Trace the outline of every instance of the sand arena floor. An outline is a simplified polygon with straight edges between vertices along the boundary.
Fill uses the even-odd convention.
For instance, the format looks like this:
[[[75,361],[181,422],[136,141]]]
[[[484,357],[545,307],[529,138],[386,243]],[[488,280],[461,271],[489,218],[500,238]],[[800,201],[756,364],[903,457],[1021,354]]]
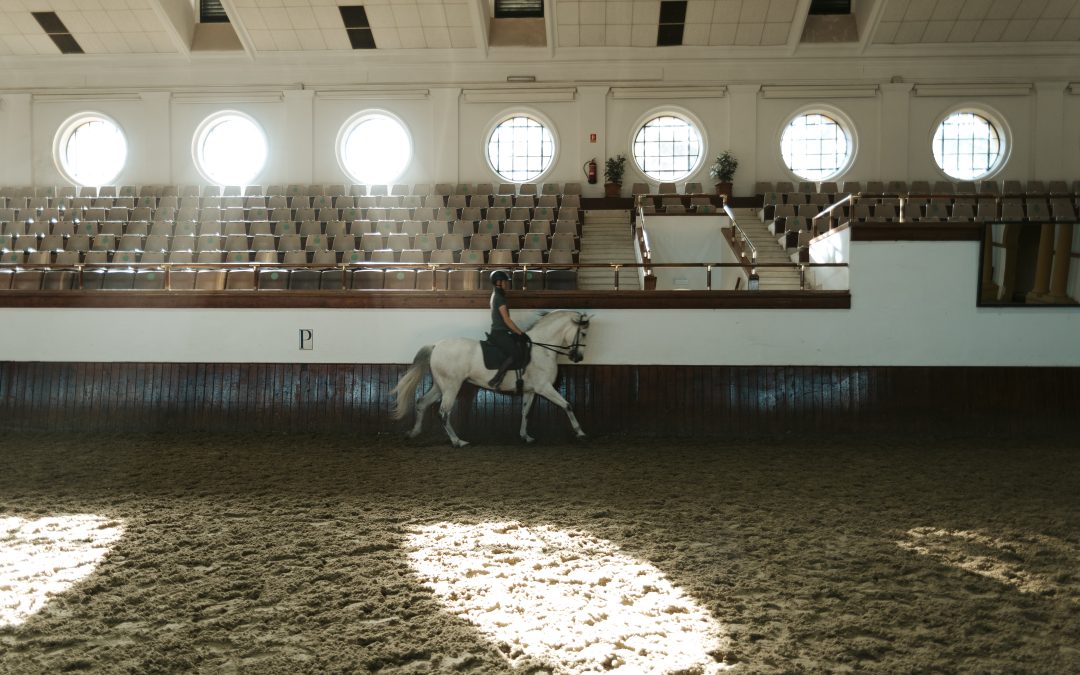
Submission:
[[[570,446],[483,445],[452,451],[434,434],[421,443],[341,437],[182,435],[91,437],[43,434],[0,439],[0,672],[488,673],[611,672],[1080,672],[1080,457],[1077,440],[893,439],[677,441],[607,438]]]

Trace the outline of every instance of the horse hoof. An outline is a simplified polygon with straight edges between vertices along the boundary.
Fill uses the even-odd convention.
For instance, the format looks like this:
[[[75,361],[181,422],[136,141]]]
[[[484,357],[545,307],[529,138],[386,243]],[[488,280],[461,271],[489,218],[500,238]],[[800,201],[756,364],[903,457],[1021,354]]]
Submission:
[[[521,439],[524,443],[528,444],[532,444],[535,440],[533,437],[529,436],[522,436]]]
[[[455,443],[454,442],[454,447],[459,448],[463,448],[469,445],[469,442],[461,440],[460,440]]]
[[[583,441],[587,438],[586,434],[582,433],[578,433],[575,438],[579,441]]]

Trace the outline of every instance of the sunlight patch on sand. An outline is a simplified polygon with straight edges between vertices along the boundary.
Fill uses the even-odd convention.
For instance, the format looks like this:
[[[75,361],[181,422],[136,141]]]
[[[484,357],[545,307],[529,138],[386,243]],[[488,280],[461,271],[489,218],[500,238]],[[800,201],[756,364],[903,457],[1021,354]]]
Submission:
[[[1022,540],[1010,540],[977,531],[939,529],[931,527],[917,527],[908,531],[905,539],[895,542],[901,548],[932,557],[946,564],[1014,587],[1021,592],[1041,594],[1063,592],[1067,596],[1072,594],[1066,586],[1026,569],[1019,563],[1026,557],[1050,555],[1075,561],[1076,552],[1063,542],[1045,536],[1033,534]]]
[[[50,598],[64,592],[75,583],[92,573],[101,559],[123,534],[123,523],[91,514],[78,514],[38,518],[31,520],[18,517],[0,517],[0,626],[18,625],[43,608]]]
[[[407,538],[408,556],[422,581],[454,613],[476,625],[495,642],[514,667],[529,658],[551,665],[561,674],[606,671],[629,673],[652,672],[714,673],[730,667],[721,662],[721,627],[709,614],[667,580],[657,568],[622,554],[614,544],[579,531],[560,531],[543,526],[527,527],[515,522],[468,525],[447,522],[412,529]]]

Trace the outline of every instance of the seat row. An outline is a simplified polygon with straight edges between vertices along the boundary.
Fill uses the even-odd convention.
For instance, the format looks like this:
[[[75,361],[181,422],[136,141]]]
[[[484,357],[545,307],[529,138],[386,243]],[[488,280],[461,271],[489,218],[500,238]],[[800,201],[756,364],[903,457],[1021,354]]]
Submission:
[[[829,181],[819,182],[805,181],[797,183],[787,181],[773,182],[757,182],[754,189],[755,195],[788,194],[792,193],[838,195],[858,194],[871,195],[916,195],[920,196],[943,195],[1080,195],[1080,180],[1075,180],[1070,184],[1064,180],[1041,181],[1035,180],[1023,182],[1017,180],[993,181],[911,181],[869,181],[864,184],[858,181],[845,181],[840,183]]]
[[[117,267],[113,268],[53,269],[0,269],[0,290],[34,291],[43,290],[205,290],[413,290],[491,290],[486,271],[478,268],[452,269],[429,269],[351,266],[346,269],[295,269],[274,267],[178,269]],[[519,269],[511,271],[514,287],[532,290],[575,290],[577,286],[577,269]],[[298,260],[289,261],[286,254],[285,266],[304,264]]]
[[[0,224],[62,221],[73,222],[86,220],[119,222],[136,221],[250,221],[296,221],[315,220],[319,222],[365,220],[418,220],[422,221],[439,220],[501,221],[510,220],[565,220],[575,222],[580,221],[580,210],[573,207],[487,207],[354,208],[298,208],[282,207],[271,209],[263,207],[250,208],[240,207],[180,207],[136,208],[118,207],[105,208],[93,207],[84,209],[26,209],[0,208]]]
[[[676,182],[660,182],[654,194],[651,183],[635,182],[632,186],[631,194],[636,198],[640,195],[649,195],[653,194],[661,196],[666,195],[701,195],[706,194],[700,182],[686,182],[680,191]]]
[[[919,199],[886,197],[878,199],[861,198],[856,203],[838,208],[831,217],[836,222],[852,220],[982,222],[1019,221],[1044,222],[1057,221],[1075,221],[1080,210],[1080,198],[1074,199],[1058,197],[1047,200],[1043,198],[980,198],[968,197]],[[765,221],[797,217],[811,219],[826,208],[821,205],[812,203],[794,204],[786,203],[763,209],[762,214]]]
[[[375,184],[305,184],[232,186],[204,185],[164,185],[82,186],[0,187],[0,198],[16,199],[38,197],[157,197],[174,196],[183,197],[280,196],[292,197],[303,196],[414,196],[437,195],[446,197],[454,195],[582,195],[581,184],[577,182],[549,183],[539,186],[534,183],[503,183],[496,186],[491,183],[436,183],[383,185]]]
[[[76,234],[91,237],[111,235],[117,238],[156,236],[168,237],[187,236],[271,235],[280,236],[299,234],[304,236],[321,234],[332,237],[348,234],[359,236],[373,232],[385,236],[398,233],[414,236],[425,234],[439,236],[452,233],[468,236],[483,234],[495,236],[502,234],[538,234],[549,235],[557,233],[580,235],[580,223],[568,221],[551,222],[547,220],[515,221],[425,221],[357,220],[352,222],[338,221],[324,222],[316,221],[278,221],[230,222],[208,221],[198,223],[190,221],[148,223],[144,221],[118,222],[83,221],[78,223],[63,222],[7,223],[0,230],[0,249],[59,248],[63,246],[50,242],[65,241]]]
[[[576,234],[560,232],[550,235],[535,232],[522,235],[513,233],[464,235],[459,233],[409,235],[405,233],[380,234],[365,233],[358,237],[352,234],[342,234],[331,237],[321,234],[304,235],[290,234],[277,236],[268,234],[250,236],[242,234],[218,235],[140,235],[128,234],[118,238],[110,234],[89,235],[78,234],[65,238],[54,235],[39,239],[30,235],[23,235],[12,244],[0,236],[0,262],[19,264],[23,256],[41,252],[136,251],[284,251],[299,250],[372,251],[385,248],[398,251],[407,249],[460,251],[466,249],[485,251],[496,249],[515,251],[522,249],[577,251],[579,238]]]
[[[0,198],[0,209],[16,209],[26,217],[45,214],[81,213],[89,209],[120,210],[165,209],[271,209],[286,208],[343,209],[446,207],[461,209],[468,208],[484,209],[494,207],[507,209],[516,207],[531,208],[581,208],[580,195],[543,195],[539,197],[502,195],[461,195],[445,197],[437,195],[422,196],[381,196],[377,197],[321,196],[175,197],[60,197]]]

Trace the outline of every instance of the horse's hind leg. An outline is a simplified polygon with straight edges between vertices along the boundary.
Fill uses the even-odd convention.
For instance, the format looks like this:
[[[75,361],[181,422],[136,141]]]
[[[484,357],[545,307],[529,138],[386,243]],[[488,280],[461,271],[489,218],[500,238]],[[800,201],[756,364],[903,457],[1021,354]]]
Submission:
[[[568,401],[559,394],[551,384],[542,384],[537,389],[537,393],[564,410],[577,437],[584,438],[585,434],[577,420],[575,415]]]
[[[445,383],[441,386],[436,384],[442,391],[442,398],[439,409],[439,415],[442,420],[444,428],[453,446],[458,447],[468,446],[468,442],[461,439],[457,436],[450,422],[450,416],[456,402],[457,395],[461,385],[460,381],[455,383]]]
[[[527,443],[532,443],[535,439],[529,435],[527,431],[528,415],[535,398],[535,392],[529,391],[523,394],[520,431],[519,435],[522,440]]]
[[[433,383],[432,387],[417,401],[414,426],[407,434],[407,438],[414,438],[421,432],[426,411],[431,405],[440,399],[441,395],[441,391],[437,385]]]

